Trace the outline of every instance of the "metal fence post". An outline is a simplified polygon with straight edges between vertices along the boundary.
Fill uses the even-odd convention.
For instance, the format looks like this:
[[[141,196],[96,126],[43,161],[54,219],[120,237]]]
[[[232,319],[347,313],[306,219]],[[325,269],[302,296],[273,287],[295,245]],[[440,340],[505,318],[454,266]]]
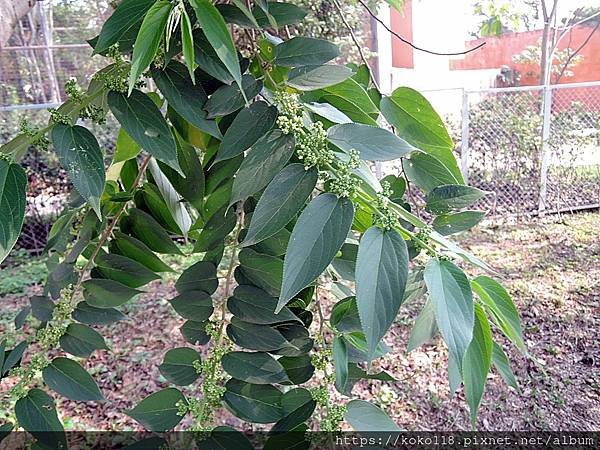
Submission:
[[[552,95],[552,87],[549,85],[544,86],[543,105],[543,118],[542,141],[542,156],[540,178],[540,187],[538,212],[543,213],[546,208],[547,201],[548,179],[548,172],[551,156],[549,143],[551,128]]]
[[[461,142],[461,170],[465,183],[468,184],[469,174],[469,93],[463,88],[462,109],[462,119]]]

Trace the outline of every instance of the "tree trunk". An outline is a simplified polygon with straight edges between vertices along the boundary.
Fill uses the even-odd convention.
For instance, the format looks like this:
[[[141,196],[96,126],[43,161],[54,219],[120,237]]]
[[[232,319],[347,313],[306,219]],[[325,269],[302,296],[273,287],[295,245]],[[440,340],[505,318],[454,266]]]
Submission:
[[[16,24],[24,15],[28,13],[35,4],[35,0],[0,0],[0,16],[2,19],[0,22],[0,49],[5,45],[12,34]]]
[[[550,34],[556,17],[558,2],[558,0],[552,0],[552,8],[549,13],[546,4],[546,0],[540,0],[542,12],[543,12],[544,26],[542,37],[540,65],[540,85],[544,85],[548,82],[552,66],[552,51],[550,43]]]

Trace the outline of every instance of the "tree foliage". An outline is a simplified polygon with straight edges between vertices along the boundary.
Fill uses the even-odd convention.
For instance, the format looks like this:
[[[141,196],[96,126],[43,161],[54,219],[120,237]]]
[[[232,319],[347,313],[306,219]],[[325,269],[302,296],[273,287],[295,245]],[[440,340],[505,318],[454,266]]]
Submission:
[[[72,356],[50,356],[61,350],[81,359],[106,346],[100,332],[104,324],[124,319],[120,307],[134,299],[171,267],[162,262],[164,255],[184,253],[183,238],[192,242],[195,263],[178,275],[170,305],[185,322],[180,329],[187,346],[175,341],[158,369],[172,386],[154,393],[124,412],[151,432],[173,429],[188,415],[197,439],[219,440],[214,431],[214,411],[224,407],[243,421],[270,425],[273,442],[287,432],[307,430],[306,422],[316,414],[322,431],[336,431],[344,418],[358,430],[395,430],[399,429],[379,407],[355,399],[336,405],[329,396],[328,383],[350,400],[354,384],[361,379],[394,380],[388,373],[372,373],[370,361],[386,356],[385,336],[403,303],[425,294],[430,298],[413,331],[412,348],[440,333],[449,349],[450,365],[459,371],[452,384],[464,383],[474,423],[492,361],[498,361],[505,376],[511,369],[491,330],[490,323],[523,350],[518,316],[506,291],[491,278],[471,278],[465,271],[471,265],[492,273],[486,264],[445,237],[465,220],[452,215],[470,206],[486,193],[465,186],[452,152],[453,143],[439,116],[420,93],[404,87],[385,97],[370,82],[367,67],[335,65],[340,50],[325,40],[300,36],[284,40],[276,36],[281,25],[300,23],[305,13],[288,3],[259,2],[251,9],[243,2],[216,5],[209,1],[123,0],[103,27],[93,51],[109,55],[114,62],[96,74],[84,95],[70,90],[70,99],[54,112],[48,127],[17,137],[1,147],[2,258],[19,235],[26,186],[17,162],[31,145],[43,143],[47,136],[81,196],[55,223],[48,248],[50,273],[43,293],[32,310],[39,323],[35,336],[2,353],[2,374],[15,380],[2,406],[11,415],[3,429],[21,427],[51,446],[66,439],[50,392],[77,401],[99,401],[103,396],[92,376]],[[111,112],[121,125],[114,161],[105,164],[94,135],[77,120],[100,121]],[[444,229],[436,229],[412,211],[405,192],[407,182],[425,191],[429,213],[445,219]],[[379,182],[370,171],[370,161],[402,158],[407,178],[391,176]],[[324,316],[317,292],[332,281],[343,294],[328,318]],[[234,48],[230,25],[253,37],[253,51],[244,57]],[[303,387],[317,371],[324,382],[314,389]],[[133,16],[130,9],[143,3],[146,13]],[[401,136],[380,126],[386,120]],[[139,77],[144,72],[154,83]]]

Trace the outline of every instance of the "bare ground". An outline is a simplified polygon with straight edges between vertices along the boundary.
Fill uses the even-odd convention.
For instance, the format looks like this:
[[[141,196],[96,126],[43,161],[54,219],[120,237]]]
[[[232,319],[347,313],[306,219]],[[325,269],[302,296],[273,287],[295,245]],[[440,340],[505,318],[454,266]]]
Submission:
[[[600,213],[589,213],[540,219],[532,223],[481,227],[462,240],[462,244],[487,261],[500,272],[521,313],[527,346],[537,363],[506,346],[522,390],[519,394],[505,385],[496,373],[491,373],[479,415],[478,428],[484,430],[600,430],[600,317]],[[96,378],[108,401],[101,403],[82,403],[57,399],[63,420],[70,430],[127,430],[140,429],[137,424],[121,412],[146,396],[167,385],[157,368],[168,348],[186,345],[178,330],[182,322],[166,302],[174,294],[172,280],[165,284],[154,283],[145,295],[127,310],[130,320],[100,329],[112,351],[97,351],[84,364]],[[402,428],[413,430],[470,430],[468,409],[461,390],[450,399],[446,371],[446,351],[438,340],[409,354],[405,351],[413,320],[422,304],[421,300],[403,306],[395,325],[385,340],[395,350],[375,365],[392,373],[398,382],[384,384],[377,382],[356,385],[354,396],[381,404]],[[3,299],[0,314],[0,336],[13,333],[12,318],[29,301],[25,295],[10,295]],[[240,425],[239,421],[224,410],[218,417],[221,424]],[[0,383],[0,391],[8,389],[11,379]]]

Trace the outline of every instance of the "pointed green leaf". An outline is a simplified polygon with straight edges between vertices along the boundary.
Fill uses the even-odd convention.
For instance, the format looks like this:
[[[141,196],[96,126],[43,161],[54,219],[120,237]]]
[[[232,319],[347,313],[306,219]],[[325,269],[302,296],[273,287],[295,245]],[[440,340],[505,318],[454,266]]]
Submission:
[[[283,366],[274,358],[267,353],[259,352],[229,352],[224,355],[221,362],[224,370],[235,379],[254,384],[262,384],[285,383],[289,380]]]
[[[462,185],[443,185],[435,188],[426,196],[426,208],[435,214],[445,213],[470,206],[489,193],[474,187]]]
[[[60,338],[60,344],[64,351],[78,357],[85,358],[89,358],[93,351],[101,349],[109,350],[102,336],[97,332],[88,326],[74,323],[72,323],[67,328],[65,332]]]
[[[2,218],[2,227],[0,227],[0,262],[2,262],[8,255],[17,241],[24,221],[26,202],[27,178],[26,174],[22,167],[16,164],[10,163],[4,159],[0,159],[0,215]]]
[[[479,276],[471,282],[474,291],[483,302],[487,310],[491,311],[491,316],[494,321],[502,331],[521,352],[527,353],[527,349],[524,341],[519,314],[513,302],[511,297],[504,287],[494,280],[486,276]]]
[[[368,125],[353,123],[335,125],[328,130],[328,137],[329,141],[344,151],[348,153],[352,150],[359,151],[361,159],[373,161],[387,161],[400,158],[416,149],[392,133],[384,129]]]
[[[207,100],[207,96],[201,84],[199,83],[194,84],[187,71],[184,65],[176,61],[171,61],[164,69],[153,68],[151,72],[153,78],[161,92],[165,97],[170,106],[180,115],[195,127],[219,139],[223,138],[215,121],[207,119],[207,112],[203,109]]]
[[[469,210],[451,214],[443,214],[436,217],[435,218],[432,225],[435,230],[443,236],[447,236],[453,234],[462,232],[470,229],[477,225],[486,215],[486,213],[482,211],[471,211]]]
[[[53,390],[69,399],[79,401],[98,401],[104,399],[94,380],[76,361],[67,358],[59,357],[53,360],[42,372],[45,383]]]
[[[147,12],[155,2],[157,0],[122,0],[117,8],[104,24],[94,48],[94,54],[101,54],[107,51],[114,44],[121,41],[125,38],[133,44],[133,42],[141,25],[143,18]],[[121,45],[119,47],[121,51],[129,50]]]
[[[189,74],[193,82],[195,83],[195,77],[194,73],[195,63],[195,51],[194,47],[192,25],[186,9],[182,7],[181,24],[181,35],[183,55],[188,69]]]
[[[257,141],[268,133],[275,123],[277,116],[277,108],[262,101],[256,101],[248,108],[243,109],[236,117],[233,122],[227,130],[222,141],[215,162],[232,158],[244,152],[254,145]]]
[[[321,103],[314,102],[310,103],[305,103],[304,107],[310,111],[334,123],[334,124],[351,123],[352,121],[348,116],[332,105],[328,103]]]
[[[100,308],[109,308],[121,306],[134,297],[142,293],[141,291],[129,287],[116,281],[104,279],[91,279],[83,282],[84,294],[84,298],[89,305]]]
[[[128,319],[127,317],[119,311],[113,308],[99,308],[93,307],[84,301],[78,303],[77,307],[73,313],[73,318],[79,322],[91,325],[104,325]]]
[[[168,350],[165,355],[162,363],[159,367],[160,373],[170,382],[179,386],[186,386],[191,384],[197,380],[200,375],[194,366],[194,362],[201,362],[200,354],[196,350],[186,347]]]
[[[167,388],[150,395],[137,404],[133,409],[124,411],[126,414],[144,426],[147,430],[158,432],[163,432],[173,428],[184,418],[177,413],[180,411],[179,403],[187,404],[186,398],[178,389],[172,388]]]
[[[280,289],[283,275],[283,261],[279,258],[259,253],[249,248],[245,248],[239,254],[239,258],[241,270],[244,275],[251,280],[251,283],[262,289],[272,296],[279,296]],[[282,309],[280,307],[277,312]]]
[[[235,228],[237,221],[237,216],[235,210],[232,208],[228,208],[224,215],[222,212],[214,214],[206,224],[202,230],[194,247],[194,253],[201,252],[206,252],[218,245],[222,245],[225,239]]]
[[[284,356],[278,359],[279,363],[283,366],[292,384],[297,385],[304,383],[313,378],[312,377],[316,368],[312,364],[310,356],[306,354],[294,357],[288,357]]]
[[[272,423],[277,421],[282,418],[283,413],[281,405],[282,393],[273,386],[250,384],[239,380],[231,379],[225,385],[226,391],[223,397],[226,406],[240,419],[255,423]]]
[[[456,184],[461,182],[439,159],[426,153],[418,152],[413,152],[409,159],[403,160],[402,164],[407,177],[411,181],[426,192],[430,192],[439,186],[445,185]]]
[[[345,418],[355,431],[372,432],[398,432],[402,430],[394,423],[386,413],[376,406],[368,402],[361,400],[353,400],[347,403],[347,410]]]
[[[357,303],[355,297],[347,297],[339,302],[333,307],[330,318],[331,326],[341,333],[349,333],[358,331],[362,331],[362,327]]]
[[[169,301],[178,314],[184,318],[187,319],[199,322],[203,322],[209,319],[214,310],[212,300],[209,294],[203,291],[186,291]]]
[[[345,387],[348,381],[348,354],[345,340],[339,336],[335,336],[333,343],[333,348],[332,357],[335,370],[335,387],[338,392],[342,393],[345,391]]]
[[[236,288],[232,297],[228,299],[227,306],[228,310],[239,319],[250,323],[267,325],[291,321],[299,321],[298,317],[291,312],[287,307],[283,308],[278,314],[274,314],[278,299],[269,295],[268,293],[254,286],[242,285]]]
[[[105,178],[105,172],[102,154],[98,142],[92,133],[84,127],[78,126],[69,126],[57,123],[52,130],[52,140],[55,151],[63,167],[67,172],[74,186],[80,194],[92,207],[101,220],[100,199],[104,190]]]
[[[475,304],[475,324],[473,332],[473,338],[468,348],[463,360],[462,375],[465,391],[465,396],[470,407],[471,413],[471,422],[473,427],[475,426],[477,417],[477,412],[485,389],[485,385],[492,361],[493,343],[491,330],[485,313],[480,305]]]
[[[269,2],[269,12],[271,16],[275,21],[279,28],[298,23],[302,21],[307,14],[307,11],[294,4],[281,2]],[[271,25],[268,18],[262,9],[257,6],[251,11],[259,26],[265,28]]]
[[[237,52],[232,38],[225,22],[218,10],[210,0],[191,0],[190,3],[195,10],[197,19],[203,31],[214,50],[233,78],[240,87],[242,86],[241,77],[242,79]]]
[[[318,65],[323,64],[339,56],[340,54],[338,47],[334,44],[324,40],[320,39],[305,37],[295,37],[278,45],[276,48],[275,64],[287,67],[292,67],[310,65]]]
[[[389,123],[396,128],[396,132],[411,145],[436,157],[455,178],[458,184],[464,184],[463,178],[452,151],[454,144],[442,120],[425,97],[416,91],[406,87],[400,87],[393,92],[391,96],[382,98],[380,106],[381,111]]]
[[[101,254],[96,257],[95,261],[96,267],[102,275],[110,280],[114,280],[131,288],[136,288],[144,285],[155,279],[159,279],[160,277],[136,261],[120,255],[110,254]]]
[[[11,350],[4,353],[4,360],[1,372],[0,377],[6,375],[9,371],[11,369],[18,366],[26,349],[27,349],[28,345],[27,341],[23,341],[18,344]]]
[[[245,106],[244,96],[240,88],[237,84],[220,86],[209,98],[204,107],[207,112],[208,119],[225,116],[241,109]],[[242,85],[246,99],[254,98],[261,90],[263,85],[261,80],[256,80],[252,75],[247,74],[242,76]]]
[[[332,194],[326,193],[314,198],[300,216],[294,227],[284,262],[283,279],[277,311],[281,310],[296,294],[311,283],[326,269],[342,246],[350,230],[354,216],[354,208],[352,202],[346,198],[339,198]]]
[[[150,64],[154,58],[162,40],[170,14],[173,8],[173,4],[167,0],[157,0],[147,12],[142,23],[135,42],[129,79],[129,93],[131,94],[139,77]]]
[[[245,199],[255,194],[260,191],[268,185],[276,174],[280,172],[291,157],[294,151],[295,143],[293,136],[283,134],[280,130],[275,130],[253,145],[241,165],[233,183],[232,194],[230,202],[232,204]]]
[[[163,228],[151,215],[141,210],[135,208],[128,211],[128,216],[122,219],[121,229],[127,233],[131,232],[134,236],[141,241],[153,251],[163,254],[182,254],[167,232]]]
[[[356,269],[356,298],[362,326],[368,345],[368,354],[373,355],[377,346],[393,322],[403,301],[404,293],[408,276],[408,252],[405,240],[394,230],[385,231],[372,226],[364,235],[360,241]]]
[[[285,431],[296,431],[299,426],[311,417],[316,407],[316,403],[309,390],[302,388],[296,388],[284,393],[281,399],[281,403],[284,417],[277,422],[269,432],[275,435]],[[296,439],[292,442],[297,443],[297,439],[298,435],[293,434]],[[265,448],[267,448],[268,443]]]
[[[40,389],[33,388],[23,397],[16,401],[14,411],[19,424],[23,429],[29,432],[35,437],[46,444],[50,444],[50,448],[56,448],[67,449],[67,444],[63,426],[58,417],[55,402],[50,396]]]
[[[438,332],[438,328],[435,319],[435,313],[432,301],[428,299],[415,321],[407,346],[407,350],[409,353],[432,339]]]
[[[253,350],[263,352],[272,352],[281,349],[290,345],[284,336],[280,332],[273,328],[265,325],[259,325],[246,322],[234,317],[227,327],[227,335],[231,338],[233,342],[242,347],[249,350]]]
[[[353,74],[352,70],[344,66],[336,65],[309,65],[297,67],[291,70],[288,75],[287,85],[301,91],[310,91],[325,88],[339,83],[351,77]]]
[[[513,372],[511,368],[510,363],[505,353],[502,348],[498,343],[494,342],[493,349],[492,360],[493,364],[496,369],[500,374],[505,383],[518,391],[520,391],[519,385]]]
[[[430,299],[434,307],[437,324],[449,350],[456,360],[460,369],[462,365],[462,360],[473,337],[474,317],[474,308],[471,287],[465,273],[450,261],[431,258],[428,263],[425,270],[424,277],[428,290]]]
[[[215,292],[218,286],[217,269],[213,263],[206,261],[199,261],[184,271],[176,283],[175,286],[178,292],[182,293],[190,291],[203,291],[209,294],[211,294]]]
[[[314,168],[306,170],[303,164],[290,164],[274,177],[261,196],[252,217],[248,232],[242,244],[244,246],[254,245],[273,235],[285,227],[301,209],[314,189],[318,178],[318,171]]]
[[[126,235],[123,233],[116,231],[113,238],[110,243],[110,252],[119,254],[135,260],[154,272],[173,272],[174,270],[154,254],[151,249],[146,246],[143,242],[131,236]]]
[[[173,136],[166,121],[158,108],[149,96],[138,90],[133,90],[129,96],[112,90],[108,94],[108,104],[115,117],[131,138],[146,151],[158,160],[163,162],[183,175],[177,159],[177,147]]]
[[[46,296],[32,296],[30,300],[32,316],[39,320],[43,322],[49,322],[52,318],[55,306],[55,303]]]

